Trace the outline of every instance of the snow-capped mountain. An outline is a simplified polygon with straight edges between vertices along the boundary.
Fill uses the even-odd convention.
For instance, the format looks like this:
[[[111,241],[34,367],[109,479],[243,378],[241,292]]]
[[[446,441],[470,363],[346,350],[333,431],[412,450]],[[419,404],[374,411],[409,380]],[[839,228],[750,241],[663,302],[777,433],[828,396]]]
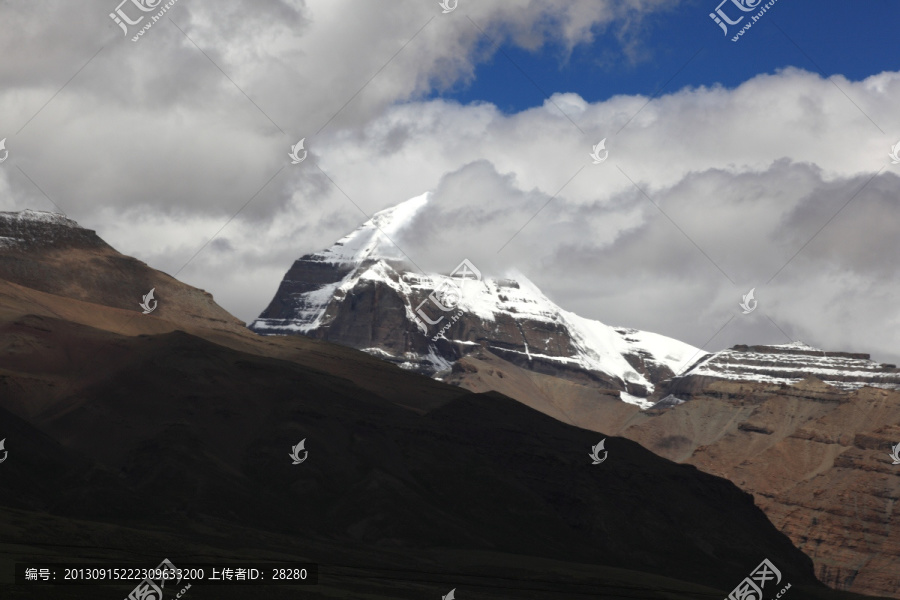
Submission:
[[[77,243],[96,243],[93,232],[82,228],[74,221],[61,214],[27,209],[19,212],[0,212],[0,248],[9,248],[16,247],[23,248],[39,244],[46,246]]]
[[[790,385],[809,377],[814,377],[832,386],[849,392],[867,386],[888,389],[900,389],[900,372],[895,365],[877,363],[871,360],[869,354],[824,351],[799,342],[789,344],[762,346],[739,346],[704,356],[687,370],[680,379],[693,380],[708,378]],[[673,387],[679,387],[677,382],[673,382]]]
[[[655,333],[612,327],[561,309],[520,272],[503,279],[482,278],[473,264],[467,263],[462,274],[424,274],[413,272],[402,254],[391,242],[429,200],[427,193],[381,212],[328,249],[299,258],[289,270],[270,305],[250,327],[259,334],[302,334],[358,348],[396,363],[402,367],[438,377],[448,372],[458,359],[482,347],[519,367],[621,392],[621,399],[644,407],[657,382],[670,377],[702,353],[695,347]]]

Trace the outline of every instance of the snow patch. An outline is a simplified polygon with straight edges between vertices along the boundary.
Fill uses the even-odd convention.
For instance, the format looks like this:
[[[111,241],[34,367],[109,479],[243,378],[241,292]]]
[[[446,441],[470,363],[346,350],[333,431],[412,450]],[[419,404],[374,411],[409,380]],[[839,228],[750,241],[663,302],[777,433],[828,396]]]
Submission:
[[[769,353],[754,351],[740,351],[729,349],[710,355],[685,374],[710,377],[736,381],[749,381],[781,385],[791,385],[799,382],[809,376],[813,376],[832,386],[851,391],[867,386],[889,389],[900,389],[900,373],[892,369],[886,369],[874,361],[843,356],[827,356],[824,351],[799,342],[770,347],[776,350],[801,350],[805,352],[821,352],[821,356],[814,354],[793,354],[781,351]]]
[[[68,219],[64,214],[42,211],[36,211],[29,209],[17,212],[0,212],[0,218],[9,221],[31,222],[61,225],[66,227],[81,228],[75,221]]]
[[[642,409],[645,410],[654,406],[654,403],[649,401],[644,398],[637,396],[632,395],[627,393],[623,391],[624,392],[620,392],[620,399],[626,403],[636,405]]]

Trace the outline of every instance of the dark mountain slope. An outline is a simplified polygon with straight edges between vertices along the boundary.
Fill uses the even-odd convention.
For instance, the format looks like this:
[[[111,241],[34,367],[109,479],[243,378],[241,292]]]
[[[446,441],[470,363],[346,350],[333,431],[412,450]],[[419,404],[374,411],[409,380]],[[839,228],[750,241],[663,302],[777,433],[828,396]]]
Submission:
[[[790,583],[816,587],[811,562],[778,533],[746,495],[726,481],[665,461],[630,441],[609,438],[610,459],[593,467],[587,454],[599,435],[563,424],[499,395],[468,395],[425,414],[392,404],[345,381],[289,362],[237,352],[180,332],[167,335],[112,339],[117,361],[103,361],[106,372],[28,418],[68,451],[47,463],[63,465],[70,455],[87,457],[98,471],[118,474],[107,482],[74,485],[59,466],[47,470],[48,479],[59,479],[56,501],[76,496],[91,507],[77,513],[95,520],[127,523],[141,530],[192,531],[209,522],[249,528],[261,536],[288,536],[373,557],[386,553],[412,564],[437,551],[465,554],[483,552],[625,568],[730,589],[766,556],[779,566]],[[70,324],[43,318],[44,345],[33,347],[28,359],[62,375],[69,372],[89,334],[73,335]],[[3,465],[8,490],[23,489],[14,468],[19,450]],[[291,446],[305,438],[310,458],[296,467],[288,457]],[[5,371],[6,389],[19,389],[16,369]],[[8,546],[30,539],[5,539]],[[122,486],[132,495],[123,501]],[[43,436],[47,448],[56,443]]]

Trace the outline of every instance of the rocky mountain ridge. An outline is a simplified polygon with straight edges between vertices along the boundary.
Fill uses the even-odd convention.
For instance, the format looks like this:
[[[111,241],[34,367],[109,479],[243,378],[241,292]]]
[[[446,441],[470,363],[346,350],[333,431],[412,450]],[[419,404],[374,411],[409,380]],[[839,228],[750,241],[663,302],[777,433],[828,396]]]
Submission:
[[[39,247],[44,249],[55,247],[87,247],[110,248],[94,231],[83,228],[76,222],[60,214],[41,211],[25,210],[20,212],[0,212],[0,248],[18,248]]]
[[[232,332],[244,332],[244,324],[215,303],[211,294],[187,285],[166,274],[151,268],[137,259],[119,253],[93,231],[62,215],[46,212],[27,210],[19,212],[0,212],[0,278],[7,283],[69,299],[107,306],[131,313],[138,311],[144,295],[154,288],[157,305],[152,318],[170,320],[183,326],[196,323]]]
[[[700,351],[692,346],[658,334],[626,328],[616,328],[578,316],[557,306],[520,272],[504,278],[482,277],[476,266],[466,260],[450,275],[415,273],[390,242],[428,201],[426,194],[379,213],[329,249],[300,257],[288,271],[272,301],[250,328],[260,334],[301,334],[355,347],[425,375],[445,377],[456,361],[477,349],[486,348],[510,362],[535,371],[619,392],[623,401],[646,407],[657,383],[672,376]]]
[[[900,596],[900,465],[893,465],[889,454],[893,444],[900,442],[900,391],[867,386],[847,391],[811,377],[796,383],[769,383],[701,377],[691,382],[690,400],[656,414],[638,414],[616,433],[634,440],[662,456],[726,478],[752,494],[775,525],[813,558],[819,578],[833,586],[862,593]]]
[[[749,381],[776,384],[795,384],[811,376],[841,390],[852,391],[866,386],[887,389],[900,389],[900,370],[894,364],[883,364],[872,361],[869,354],[827,351],[817,349],[800,342],[787,344],[746,346],[742,345],[704,356],[680,376],[667,383],[667,388],[673,393],[688,393],[701,378],[735,381]],[[690,382],[685,386],[681,382]]]

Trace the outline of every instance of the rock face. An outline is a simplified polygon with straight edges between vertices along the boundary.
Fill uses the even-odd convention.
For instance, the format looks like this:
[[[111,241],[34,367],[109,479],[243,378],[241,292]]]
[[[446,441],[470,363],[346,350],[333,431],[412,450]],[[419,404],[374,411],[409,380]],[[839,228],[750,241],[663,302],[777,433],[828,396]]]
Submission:
[[[854,390],[866,386],[888,389],[900,389],[900,371],[895,365],[878,363],[871,360],[868,354],[822,351],[799,342],[790,344],[769,346],[753,346],[739,345],[727,350],[707,355],[689,368],[682,376],[667,383],[666,388],[674,391],[689,392],[691,386],[702,380],[719,379],[784,384],[796,383],[809,376],[842,390]]]
[[[656,395],[667,394],[653,407],[642,410],[586,386],[521,369],[484,350],[468,355],[457,363],[447,381],[474,391],[498,390],[557,419],[587,429],[624,436],[673,461],[691,464],[706,472],[727,478],[754,496],[756,502],[778,528],[814,560],[817,576],[832,587],[881,596],[900,598],[900,465],[892,465],[891,446],[900,443],[900,391],[872,386],[889,384],[890,367],[871,362],[863,355],[819,351],[797,344],[748,351],[741,347],[718,354],[729,356],[729,379],[710,375],[715,366],[691,369],[690,374],[658,384]],[[747,369],[736,379],[738,359],[765,353],[768,360],[753,359],[753,368],[780,356],[789,368],[769,363],[765,373],[791,373],[790,381],[753,381],[747,375],[758,371]],[[830,381],[856,389],[843,389],[814,378],[796,380],[796,372],[789,369],[816,370]],[[853,372],[874,372],[873,385],[862,387]],[[839,359],[844,366],[822,373],[821,363]],[[716,361],[703,357],[700,366]]]
[[[618,433],[636,441],[660,455],[727,478],[751,494],[775,525],[815,561],[817,576],[832,587],[868,594],[900,598],[900,465],[893,465],[889,455],[893,444],[900,442],[900,395],[898,391],[864,387],[848,392],[811,378],[791,385],[702,378],[680,382],[682,389],[693,388],[686,401],[656,416],[640,415]]]
[[[482,348],[518,367],[600,389],[618,392],[624,401],[646,407],[657,383],[670,377],[700,351],[690,345],[652,333],[604,325],[560,309],[520,273],[513,278],[495,279],[482,277],[476,266],[466,261],[449,275],[412,273],[386,240],[397,235],[428,200],[424,195],[382,212],[327,250],[301,257],[289,270],[270,305],[250,327],[260,334],[301,334],[361,349],[411,370],[431,376],[447,377],[456,361]]]
[[[56,248],[79,249],[88,248],[111,249],[94,231],[82,228],[75,222],[60,214],[29,210],[18,212],[0,212],[0,248],[17,248],[21,249]]]
[[[233,332],[244,330],[244,324],[217,305],[210,294],[186,285],[132,257],[120,254],[92,231],[59,214],[27,210],[20,212],[0,212],[0,280],[57,296],[129,311],[137,317],[162,318],[185,326],[196,324]],[[156,308],[151,315],[142,315],[141,300],[151,289],[155,290]]]

